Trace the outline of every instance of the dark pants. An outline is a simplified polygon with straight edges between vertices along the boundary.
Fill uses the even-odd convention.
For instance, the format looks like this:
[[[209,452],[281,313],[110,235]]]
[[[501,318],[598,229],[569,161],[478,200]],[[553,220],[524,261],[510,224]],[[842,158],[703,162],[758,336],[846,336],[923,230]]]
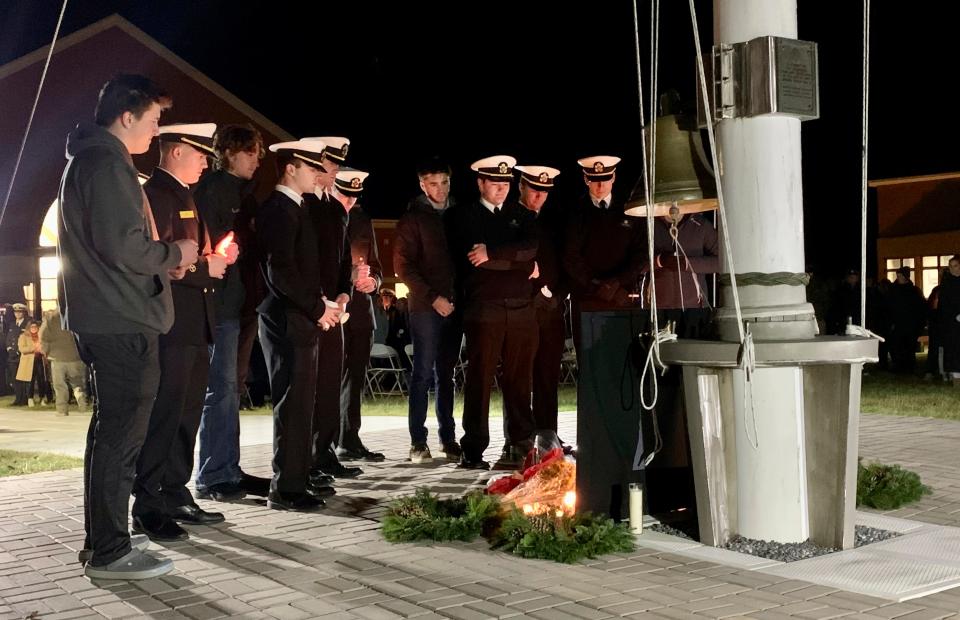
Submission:
[[[633,468],[637,447],[642,440],[639,426],[641,409],[639,374],[643,360],[639,335],[646,320],[646,310],[618,310],[574,313],[579,323],[577,347],[577,361],[579,370],[577,432],[578,448],[577,471],[577,509],[611,516],[617,520],[628,516],[628,484],[641,480],[641,473]]]
[[[425,424],[429,402],[429,390],[434,385],[436,392],[436,415],[439,425],[439,435],[441,443],[453,443],[456,439],[455,422],[453,415],[455,385],[454,380],[454,370],[459,358],[462,335],[461,323],[458,316],[443,317],[431,310],[424,312],[410,312],[409,323],[414,349],[412,378],[408,406],[408,425],[412,444],[426,444],[428,435]]]
[[[530,438],[534,429],[529,407],[531,384],[531,369],[537,341],[536,317],[531,301],[524,305],[506,302],[475,302],[466,312],[464,318],[468,366],[464,391],[463,436],[461,443],[465,458],[472,461],[480,460],[489,444],[489,406],[491,385],[499,362],[502,366],[501,388],[511,441],[519,442]],[[528,415],[508,415],[508,402],[516,407],[525,402]]]
[[[197,490],[204,490],[211,486],[226,483],[239,484],[242,474],[239,464],[240,455],[239,402],[237,387],[237,349],[239,324],[237,320],[226,319],[220,322],[215,329],[214,342],[208,349],[210,362],[207,386],[199,431],[199,459],[196,483]]]
[[[312,425],[317,367],[317,340],[308,318],[292,313],[260,314],[260,338],[270,379],[274,424],[272,492],[289,493],[304,493],[312,460]],[[290,321],[300,323],[300,329],[291,329]]]
[[[236,375],[237,373],[236,385],[238,396],[242,397],[244,392],[251,365],[251,357],[258,332],[258,317],[255,313],[254,315],[241,317],[239,320],[239,334],[237,340],[236,350],[237,354],[236,367]]]
[[[894,329],[888,339],[888,343],[890,351],[893,372],[907,374],[914,372],[916,364],[917,335],[911,331]]]
[[[159,352],[161,375],[158,393],[151,414],[147,435],[137,463],[137,476],[133,491],[135,496],[132,512],[135,516],[149,514],[168,514],[170,509],[195,503],[186,485],[192,474],[197,433],[203,409],[208,375],[209,357],[207,345],[184,345],[170,342],[162,335],[159,341]]]
[[[98,566],[109,564],[131,550],[128,525],[128,505],[133,484],[137,459],[147,430],[160,379],[157,336],[145,334],[77,334],[81,358],[91,367],[93,375],[93,391],[96,401],[87,436],[84,469],[84,484],[86,547],[93,550],[92,564]]]
[[[325,332],[321,332],[318,341],[317,370],[315,396],[313,412],[313,465],[322,469],[324,465],[328,465],[338,460],[333,449],[334,443],[337,439],[340,428],[340,398],[343,369],[344,341],[343,328],[338,325]]]
[[[565,327],[563,313],[563,306],[559,305],[556,309],[536,308],[538,328],[538,342],[533,365],[533,387],[532,408],[535,430],[557,430],[558,410],[558,389],[561,371],[561,360],[565,346]]]
[[[367,366],[373,341],[373,326],[372,319],[362,318],[355,318],[349,321],[343,326],[344,350],[344,367],[340,395],[340,426],[336,444],[340,447],[350,449],[358,449],[362,444],[359,435],[361,423],[361,400]]]

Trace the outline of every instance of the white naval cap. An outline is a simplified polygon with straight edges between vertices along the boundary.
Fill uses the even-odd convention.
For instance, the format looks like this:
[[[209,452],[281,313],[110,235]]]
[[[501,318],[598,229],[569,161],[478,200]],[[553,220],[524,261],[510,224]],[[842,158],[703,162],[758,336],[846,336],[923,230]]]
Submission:
[[[512,181],[513,177],[513,169],[516,164],[516,159],[510,156],[504,155],[496,155],[477,160],[469,167],[478,174],[479,178],[496,181]]]
[[[213,146],[213,137],[218,125],[214,123],[195,123],[191,124],[172,124],[159,127],[159,141],[164,142],[180,142],[194,147],[203,151],[212,156],[216,155]]]
[[[283,142],[270,145],[268,149],[272,152],[280,154],[287,154],[303,161],[314,168],[322,169],[322,164],[321,162],[325,147],[325,143],[317,138],[310,140],[303,140]]]
[[[350,140],[344,137],[327,136],[325,137],[306,137],[301,139],[307,141],[322,141],[326,146],[324,153],[330,160],[340,163],[345,162],[348,152]]]
[[[336,174],[335,184],[338,191],[345,196],[358,196],[362,193],[364,181],[370,174],[363,171],[351,169],[342,169]]]
[[[514,168],[521,173],[521,180],[537,190],[548,191],[554,187],[555,179],[561,172],[557,169],[547,166],[531,165],[519,165]]]
[[[581,166],[584,173],[590,181],[605,181],[611,179],[615,170],[621,159],[615,156],[600,155],[579,159],[577,163]]]

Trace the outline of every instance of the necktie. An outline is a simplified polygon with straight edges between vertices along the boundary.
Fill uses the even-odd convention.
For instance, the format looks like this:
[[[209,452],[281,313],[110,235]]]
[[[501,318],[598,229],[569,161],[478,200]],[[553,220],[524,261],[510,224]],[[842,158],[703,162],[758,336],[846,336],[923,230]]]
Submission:
[[[494,208],[494,213],[495,215],[499,215],[501,210],[501,207],[498,206]]]
[[[602,201],[599,201],[598,205],[601,210],[605,210],[607,208],[607,204],[605,200],[600,200]]]

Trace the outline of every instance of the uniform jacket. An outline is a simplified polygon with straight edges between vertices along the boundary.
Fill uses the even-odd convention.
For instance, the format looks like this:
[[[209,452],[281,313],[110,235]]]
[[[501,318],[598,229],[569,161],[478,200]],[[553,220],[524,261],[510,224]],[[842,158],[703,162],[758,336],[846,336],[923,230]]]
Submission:
[[[697,214],[684,216],[678,226],[678,244],[683,251],[676,250],[671,234],[669,224],[659,217],[654,220],[654,253],[661,266],[655,268],[655,276],[657,303],[659,309],[690,309],[710,306],[705,274],[719,272],[718,239],[716,229]],[[648,271],[649,265],[647,260],[644,264],[644,308],[649,306],[651,280]]]
[[[483,301],[525,300],[530,301],[530,286],[529,277],[532,273],[537,250],[536,223],[533,214],[516,203],[504,203],[499,214],[493,213],[478,200],[466,205],[456,214],[452,245],[458,272],[462,274],[462,287],[467,305]],[[489,260],[476,267],[470,264],[467,255],[475,244],[486,244]]]
[[[299,335],[305,338],[315,337],[320,331],[317,322],[324,313],[325,307],[322,298],[324,291],[318,276],[321,266],[319,247],[314,225],[304,207],[299,205],[283,193],[274,190],[261,206],[256,217],[258,243],[261,249],[261,267],[268,292],[257,308],[258,312],[278,321],[286,321],[287,333],[295,338]]]
[[[376,291],[382,283],[382,266],[380,261],[374,232],[370,218],[358,203],[353,206],[348,214],[347,237],[350,246],[351,262],[354,269],[362,262],[370,267],[370,274],[376,281]],[[353,287],[351,301],[348,308],[351,315],[351,321],[357,321],[359,325],[374,327],[375,323],[371,294],[360,292]]]
[[[569,277],[573,297],[583,310],[612,310],[639,306],[639,300],[628,296],[637,291],[645,255],[645,231],[642,219],[624,215],[622,204],[615,199],[608,208],[602,210],[594,206],[588,195],[584,195],[569,214],[567,219],[563,258],[564,268]]]
[[[562,268],[562,260],[563,242],[565,233],[564,214],[561,207],[548,199],[536,216],[536,231],[538,242],[536,260],[539,277],[530,280],[532,295],[538,306],[562,310],[564,302],[570,291],[569,280]],[[547,299],[541,291],[545,285],[553,296]]]
[[[172,243],[154,240],[148,216],[148,205],[130,155],[121,141],[103,128],[84,121],[67,137],[67,164],[60,187],[60,217],[58,222],[61,296],[60,309],[66,325],[71,331],[103,334],[164,333],[172,327],[174,315],[168,272],[180,263],[180,250]]]
[[[182,279],[172,281],[171,287],[175,311],[175,319],[172,327],[165,337],[167,342],[185,345],[205,345],[211,343],[216,322],[215,309],[216,302],[215,291],[221,280],[210,277],[206,259],[201,257],[196,264],[189,267]],[[160,240],[170,242],[179,239],[191,239],[198,243],[202,254],[210,251],[210,240],[205,224],[201,219],[193,199],[191,191],[165,170],[157,168],[144,186],[152,208]]]
[[[348,215],[340,202],[328,194],[321,198],[312,193],[304,196],[304,206],[314,226],[318,244],[319,269],[316,275],[328,299],[333,302],[340,293],[350,294],[353,285],[350,280],[351,272],[351,253],[347,235]]]
[[[453,215],[459,207],[452,205],[441,211],[436,209],[425,195],[420,195],[409,203],[407,211],[399,220],[394,241],[393,264],[399,277],[409,288],[410,312],[433,311],[432,304],[439,295],[445,297],[456,304],[456,288],[454,264],[449,243],[449,236]]]

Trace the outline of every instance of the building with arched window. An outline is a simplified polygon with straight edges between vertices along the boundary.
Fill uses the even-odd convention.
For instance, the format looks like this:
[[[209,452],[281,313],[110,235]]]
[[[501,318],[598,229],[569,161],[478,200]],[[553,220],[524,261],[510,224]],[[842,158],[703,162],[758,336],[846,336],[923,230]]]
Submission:
[[[174,97],[175,107],[164,115],[163,123],[212,121],[219,124],[249,122],[260,130],[267,144],[294,138],[135,26],[115,14],[63,38],[57,42],[0,230],[0,303],[25,301],[34,315],[55,306],[57,297],[56,275],[59,267],[56,257],[57,199],[60,178],[66,162],[64,154],[66,136],[79,120],[92,118],[99,90],[106,81],[120,73],[141,73],[160,83]],[[44,47],[0,67],[0,168],[0,196],[6,195],[49,47]],[[269,192],[275,182],[275,168],[270,161],[258,171],[259,190]],[[133,158],[141,173],[150,173],[159,157],[156,143],[149,153]]]

